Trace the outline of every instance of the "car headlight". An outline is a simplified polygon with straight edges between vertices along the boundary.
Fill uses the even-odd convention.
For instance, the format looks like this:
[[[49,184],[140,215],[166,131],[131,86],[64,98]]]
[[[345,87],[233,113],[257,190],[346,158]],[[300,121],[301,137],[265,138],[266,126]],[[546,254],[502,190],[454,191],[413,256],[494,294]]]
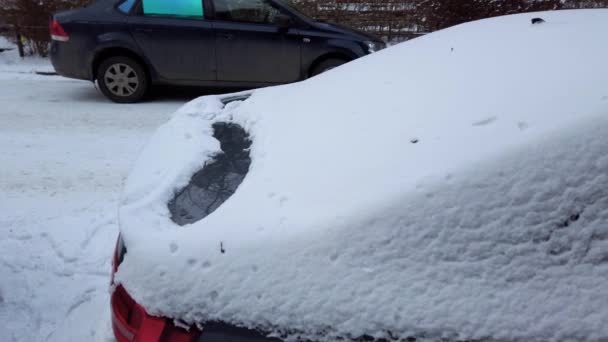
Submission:
[[[367,52],[369,53],[373,53],[383,49],[385,48],[385,44],[381,42],[367,41],[366,40],[365,44],[367,48]]]

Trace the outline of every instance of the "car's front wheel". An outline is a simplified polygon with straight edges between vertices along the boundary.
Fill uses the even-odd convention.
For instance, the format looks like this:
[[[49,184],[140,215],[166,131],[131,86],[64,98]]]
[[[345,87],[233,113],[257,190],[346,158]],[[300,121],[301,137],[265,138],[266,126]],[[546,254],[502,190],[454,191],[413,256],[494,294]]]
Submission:
[[[142,65],[133,59],[125,56],[111,57],[103,61],[100,65],[97,72],[97,79],[100,89],[104,95],[113,101],[119,103],[132,103],[137,102],[143,98],[148,90],[149,84],[146,73]]]
[[[315,76],[335,68],[339,66],[348,62],[347,60],[336,58],[330,58],[323,61],[317,65],[313,68],[310,74],[312,76],[310,77]]]

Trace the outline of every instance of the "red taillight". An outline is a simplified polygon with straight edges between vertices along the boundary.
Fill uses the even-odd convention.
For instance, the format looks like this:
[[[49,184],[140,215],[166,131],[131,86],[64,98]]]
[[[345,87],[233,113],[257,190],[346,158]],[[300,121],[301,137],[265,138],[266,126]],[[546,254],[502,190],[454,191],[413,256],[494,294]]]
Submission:
[[[128,342],[133,341],[137,333],[137,329],[129,325],[129,318],[132,312],[137,309],[136,304],[121,286],[118,286],[114,291],[111,298],[112,318],[112,325],[116,339],[120,342]]]
[[[136,303],[122,285],[116,285],[111,296],[112,325],[117,342],[192,342],[197,341],[201,331],[193,328],[188,331],[176,326],[167,319],[150,316],[143,307]],[[115,285],[114,280],[114,275],[125,256],[127,249],[121,236],[119,235],[116,245],[112,263],[112,284]]]
[[[179,328],[166,319],[148,315],[144,309],[132,299],[123,287],[119,285],[114,290],[111,297],[112,319],[112,326],[117,342],[192,342],[197,341],[200,335],[200,331],[193,329],[189,331]]]
[[[61,41],[61,42],[65,42],[69,41],[69,36],[57,20],[53,19],[51,19],[49,26],[50,33],[52,40]]]

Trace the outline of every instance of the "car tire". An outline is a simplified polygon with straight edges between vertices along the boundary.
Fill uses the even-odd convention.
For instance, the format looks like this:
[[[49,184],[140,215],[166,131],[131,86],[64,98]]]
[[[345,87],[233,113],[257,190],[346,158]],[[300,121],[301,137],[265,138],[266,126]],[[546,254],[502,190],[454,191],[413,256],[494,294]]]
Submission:
[[[336,58],[331,58],[323,61],[317,65],[313,68],[311,73],[311,77],[315,76],[330,70],[348,62],[347,60]]]
[[[149,87],[149,82],[148,77],[142,65],[133,59],[125,56],[115,56],[104,60],[99,66],[97,73],[97,79],[99,87],[103,94],[111,100],[117,103],[132,103],[140,101],[145,95]]]

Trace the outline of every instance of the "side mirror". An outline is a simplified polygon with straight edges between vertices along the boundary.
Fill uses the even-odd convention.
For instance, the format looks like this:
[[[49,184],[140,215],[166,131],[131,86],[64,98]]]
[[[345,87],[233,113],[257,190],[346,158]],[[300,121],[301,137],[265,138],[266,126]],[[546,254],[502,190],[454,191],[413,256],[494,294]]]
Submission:
[[[286,29],[290,28],[293,22],[291,16],[281,13],[280,13],[276,15],[274,19],[275,25],[281,29]]]

